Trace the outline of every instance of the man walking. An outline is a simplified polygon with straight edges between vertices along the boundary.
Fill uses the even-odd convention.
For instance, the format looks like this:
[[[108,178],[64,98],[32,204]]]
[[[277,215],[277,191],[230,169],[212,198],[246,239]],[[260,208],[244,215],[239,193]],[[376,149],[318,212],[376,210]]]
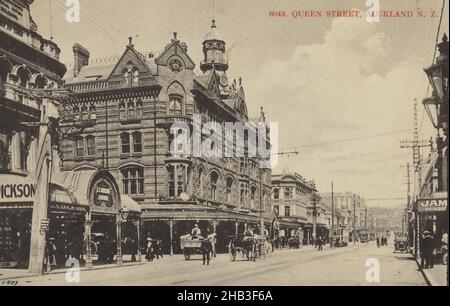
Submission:
[[[424,231],[420,249],[421,255],[421,267],[422,269],[433,268],[434,264],[433,261],[434,241],[433,237],[429,231]]]

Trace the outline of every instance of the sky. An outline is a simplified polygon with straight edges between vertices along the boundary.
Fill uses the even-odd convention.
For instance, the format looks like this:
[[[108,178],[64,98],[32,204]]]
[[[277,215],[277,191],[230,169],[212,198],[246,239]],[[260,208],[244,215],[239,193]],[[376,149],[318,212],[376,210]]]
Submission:
[[[48,37],[52,35],[61,49],[61,62],[73,63],[72,44],[79,43],[89,49],[92,58],[122,55],[130,35],[139,52],[161,51],[177,31],[179,39],[186,42],[190,56],[199,64],[202,55],[201,44],[210,27],[212,18],[216,19],[217,27],[226,41],[230,68],[228,74],[231,79],[242,77],[250,116],[258,116],[260,107],[264,108],[267,120],[279,123],[278,141],[281,152],[298,151],[297,155],[281,156],[273,173],[297,172],[306,178],[314,180],[319,192],[329,192],[333,181],[335,191],[350,191],[365,197],[369,206],[397,206],[406,205],[406,163],[412,161],[411,149],[400,149],[400,140],[413,138],[413,99],[419,100],[419,120],[421,137],[427,139],[433,135],[433,130],[421,103],[427,92],[428,83],[423,68],[429,66],[432,62],[442,0],[379,0],[381,11],[411,10],[415,16],[410,18],[381,18],[380,22],[369,23],[363,18],[332,18],[324,16],[326,11],[351,10],[367,11],[366,0],[214,0],[163,0],[80,0],[80,23],[70,23],[65,20],[66,10],[64,0],[38,0],[32,6],[32,16],[38,25],[40,33]],[[293,18],[292,11],[321,10],[322,17]],[[448,4],[443,15],[440,37],[448,27]],[[285,11],[288,17],[269,17],[269,11]],[[426,17],[416,17],[417,10],[422,10]],[[431,16],[434,10],[438,17]]]

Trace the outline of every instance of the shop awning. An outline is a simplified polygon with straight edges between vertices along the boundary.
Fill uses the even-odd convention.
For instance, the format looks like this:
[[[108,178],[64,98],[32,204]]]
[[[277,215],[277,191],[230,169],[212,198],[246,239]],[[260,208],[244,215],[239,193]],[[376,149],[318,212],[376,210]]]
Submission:
[[[130,197],[126,195],[121,195],[121,205],[122,209],[127,209],[131,212],[137,213],[141,213],[141,208],[139,204]]]

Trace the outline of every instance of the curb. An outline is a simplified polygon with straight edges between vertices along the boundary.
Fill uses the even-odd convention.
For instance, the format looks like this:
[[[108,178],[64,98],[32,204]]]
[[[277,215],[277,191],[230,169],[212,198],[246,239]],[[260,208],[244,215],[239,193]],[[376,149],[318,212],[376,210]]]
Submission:
[[[66,269],[60,269],[54,270],[48,273],[44,273],[43,275],[35,274],[37,273],[30,274],[26,274],[15,276],[0,276],[0,281],[13,280],[28,278],[40,276],[45,277],[51,276],[53,275],[64,274],[68,271],[67,267]],[[146,263],[144,262],[137,262],[135,263],[131,263],[123,264],[119,266],[118,265],[110,266],[93,266],[95,267],[88,269],[90,268],[84,267],[80,268],[80,272],[88,271],[92,271],[108,269],[121,268],[140,265],[144,265]]]
[[[416,263],[417,263],[418,267],[422,274],[425,280],[429,286],[443,286],[443,285],[437,282],[429,271],[425,269],[422,269],[419,261],[416,257],[415,259]]]

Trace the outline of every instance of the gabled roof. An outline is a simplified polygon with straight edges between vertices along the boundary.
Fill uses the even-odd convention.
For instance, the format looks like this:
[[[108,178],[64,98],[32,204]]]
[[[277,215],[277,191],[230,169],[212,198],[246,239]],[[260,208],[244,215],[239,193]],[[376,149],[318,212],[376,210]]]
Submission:
[[[173,39],[171,43],[169,43],[161,54],[156,58],[155,63],[158,65],[166,66],[167,65],[169,60],[173,55],[177,55],[183,60],[184,64],[187,69],[194,69],[195,67],[195,63],[187,53],[186,50],[185,52],[186,47],[185,43],[182,43],[178,40]]]

